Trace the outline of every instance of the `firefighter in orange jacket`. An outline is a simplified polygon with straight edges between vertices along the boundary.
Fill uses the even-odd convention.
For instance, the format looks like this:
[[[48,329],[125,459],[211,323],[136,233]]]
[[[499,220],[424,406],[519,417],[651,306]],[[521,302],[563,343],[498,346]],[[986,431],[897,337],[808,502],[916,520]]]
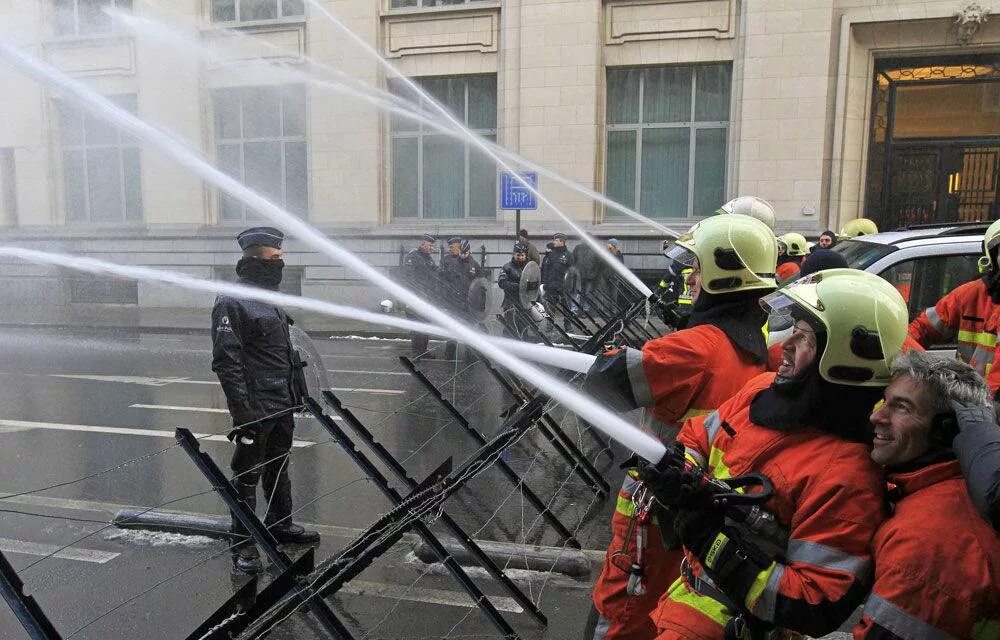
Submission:
[[[659,502],[679,508],[674,527],[686,550],[682,574],[662,598],[655,613],[660,639],[710,640],[761,636],[776,628],[819,637],[838,628],[864,599],[871,565],[869,546],[883,515],[884,486],[880,469],[870,460],[871,426],[867,417],[889,381],[889,361],[898,354],[906,334],[907,308],[895,288],[875,275],[851,269],[833,269],[812,274],[761,300],[774,312],[791,315],[796,329],[786,341],[779,371],[758,376],[710,416],[685,422],[678,438],[689,460],[720,480],[760,472],[773,483],[773,493],[764,506],[788,532],[765,539],[725,516],[689,473],[647,466],[643,477]]]
[[[1000,319],[1000,270],[996,254],[1000,245],[1000,219],[987,229],[983,242],[983,255],[980,259],[980,269],[986,274],[981,278],[964,284],[947,294],[932,307],[925,310],[910,324],[908,334],[926,348],[938,343],[957,339],[959,357],[974,368],[985,378],[992,393],[997,394],[1000,389],[1000,370],[994,371],[992,365],[995,357]]]
[[[874,540],[875,581],[853,635],[856,640],[922,640],[926,638],[977,639],[1000,638],[1000,540],[987,523],[979,518],[951,446],[959,430],[951,404],[990,406],[989,391],[978,374],[966,364],[937,358],[920,351],[902,354],[892,365],[892,382],[886,390],[884,403],[870,415],[875,434],[871,457],[886,470],[893,512],[878,530]]]
[[[800,234],[792,232],[778,236],[779,254],[777,264],[776,273],[780,284],[799,278],[800,269],[804,259],[809,253],[806,239]]]
[[[751,378],[766,370],[768,362],[766,345],[761,328],[765,320],[758,298],[775,290],[776,241],[769,227],[758,219],[738,213],[707,218],[678,239],[667,257],[692,270],[688,278],[694,302],[687,328],[646,343],[641,350],[630,349],[609,352],[597,358],[583,386],[612,406],[624,411],[648,406],[647,417],[653,418],[652,432],[663,440],[672,440],[684,419],[712,411]],[[656,516],[635,499],[643,493],[636,468],[627,471],[612,520],[612,537],[601,574],[594,585],[592,619],[593,637],[602,640],[649,640],[656,632],[649,616],[662,592],[677,577],[681,551],[677,545],[670,550],[663,543]]]

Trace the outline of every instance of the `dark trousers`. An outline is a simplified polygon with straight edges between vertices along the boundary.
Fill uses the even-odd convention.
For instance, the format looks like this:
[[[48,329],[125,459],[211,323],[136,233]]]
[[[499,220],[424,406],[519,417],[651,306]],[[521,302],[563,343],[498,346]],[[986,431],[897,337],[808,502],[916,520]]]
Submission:
[[[231,462],[231,467],[234,473],[234,484],[244,502],[251,508],[256,507],[256,488],[262,478],[264,505],[269,505],[264,521],[269,526],[290,516],[292,508],[291,486],[288,472],[289,460],[288,455],[293,441],[294,419],[290,413],[280,417],[260,423],[254,443],[248,444],[237,443]],[[241,529],[234,523],[234,530]]]
[[[426,334],[415,332],[410,333],[412,356],[420,356],[426,353],[428,349],[429,340],[429,336]],[[423,318],[412,312],[407,309],[406,317],[411,320],[423,322]]]

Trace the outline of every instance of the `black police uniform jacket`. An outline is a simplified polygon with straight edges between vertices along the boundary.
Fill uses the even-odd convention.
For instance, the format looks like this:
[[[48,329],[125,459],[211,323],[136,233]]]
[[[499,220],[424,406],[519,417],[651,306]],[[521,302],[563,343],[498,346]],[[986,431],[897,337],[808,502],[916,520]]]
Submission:
[[[470,256],[464,260],[459,256],[448,254],[441,259],[440,275],[441,291],[442,300],[451,308],[460,310],[467,308],[470,285],[479,274],[480,270],[478,262]]]
[[[505,264],[498,275],[497,284],[503,292],[502,308],[506,309],[521,306],[519,289],[520,281],[525,263],[519,265],[512,260]]]
[[[406,254],[403,263],[403,273],[407,284],[415,293],[428,300],[434,300],[439,294],[439,271],[431,255],[423,252],[418,249],[413,249]]]
[[[297,405],[293,373],[294,357],[289,328],[293,321],[280,307],[259,301],[238,299],[220,294],[216,300],[212,313],[213,360],[212,369],[220,380],[234,424],[239,425],[256,420]],[[240,280],[241,284],[253,284]]]
[[[565,275],[568,270],[573,264],[573,258],[571,253],[564,247],[553,247],[545,254],[541,266],[541,282],[545,287],[547,293],[561,293],[564,288],[564,281]]]

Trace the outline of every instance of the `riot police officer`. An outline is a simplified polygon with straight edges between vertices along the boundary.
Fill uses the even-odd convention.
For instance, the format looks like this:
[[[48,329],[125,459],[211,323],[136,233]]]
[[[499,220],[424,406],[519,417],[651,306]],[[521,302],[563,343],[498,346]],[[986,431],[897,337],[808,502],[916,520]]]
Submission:
[[[462,319],[467,319],[468,313],[468,297],[471,284],[480,274],[480,265],[471,255],[471,245],[469,241],[459,239],[460,243],[448,245],[450,249],[454,245],[458,250],[457,254],[447,253],[442,259],[440,270],[441,296],[444,306]],[[457,342],[449,340],[446,346],[446,358],[451,359],[455,357]]]
[[[501,305],[501,313],[513,329],[514,333],[509,336],[518,339],[522,338],[527,327],[523,318],[523,314],[517,313],[517,309],[522,306],[520,295],[520,283],[523,270],[527,262],[528,247],[519,241],[514,243],[512,253],[512,259],[503,266],[498,276],[497,283],[503,293],[503,297]]]
[[[213,370],[220,380],[234,427],[229,436],[236,446],[231,463],[234,484],[243,502],[252,510],[256,508],[256,487],[261,478],[268,503],[264,523],[279,542],[317,544],[320,535],[291,522],[292,500],[288,467],[294,427],[292,412],[300,403],[305,391],[296,367],[301,367],[288,330],[293,321],[280,307],[262,302],[219,295],[212,312]],[[239,283],[277,291],[282,275],[282,231],[269,227],[255,227],[236,236],[243,254],[236,267]],[[249,573],[259,573],[263,568],[254,542],[245,542],[234,548],[234,563],[237,569]],[[233,531],[246,535],[246,531],[234,520]]]
[[[433,259],[432,254],[436,237],[424,233],[417,248],[413,249],[406,254],[403,261],[403,276],[409,288],[426,300],[434,302],[438,294],[438,284],[439,270]],[[429,338],[426,334],[411,332],[411,346],[413,355],[419,358],[427,353]],[[405,315],[411,319],[421,319],[418,315],[408,308]]]
[[[566,235],[560,232],[553,234],[553,240],[548,245],[549,250],[542,259],[541,268],[541,280],[545,290],[545,300],[553,302],[562,302],[564,297],[564,281],[566,273],[573,264],[573,256],[568,250],[566,244]]]

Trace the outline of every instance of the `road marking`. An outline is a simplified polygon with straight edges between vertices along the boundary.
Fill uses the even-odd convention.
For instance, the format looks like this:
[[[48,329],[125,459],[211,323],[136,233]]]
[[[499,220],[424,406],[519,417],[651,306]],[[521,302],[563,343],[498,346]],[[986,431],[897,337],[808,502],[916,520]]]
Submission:
[[[327,369],[327,373],[338,374],[364,374],[381,375],[404,376],[410,376],[409,372],[380,371],[368,370],[355,370],[333,369]]]
[[[427,588],[407,587],[392,584],[358,581],[352,581],[342,586],[338,592],[366,596],[372,596],[396,600],[403,600],[448,606],[470,608],[478,606],[468,595],[463,592]],[[490,595],[488,597],[498,610],[513,613],[523,613],[523,609],[512,598]]]
[[[6,538],[0,538],[0,550],[6,553],[14,553],[38,556],[47,556],[52,555],[57,558],[99,564],[104,564],[118,557],[120,553],[102,551],[77,547],[69,547],[62,550],[60,545],[45,544]]]
[[[174,384],[202,385],[219,386],[219,382],[215,380],[200,380],[183,377],[153,378],[155,377],[102,375],[90,374],[42,374],[53,377],[96,381],[159,387]],[[367,393],[385,395],[401,395],[407,392],[403,390],[376,388],[352,387],[335,387],[330,390],[337,392],[348,392]]]
[[[75,379],[131,384],[136,384],[146,386],[162,386],[173,384],[218,385],[218,381],[204,380],[194,380],[184,377],[176,377],[160,378],[137,376],[127,376],[84,374],[46,374],[53,377]]]
[[[174,438],[174,432],[161,430],[73,424],[29,421],[18,420],[0,419],[0,427],[10,427],[32,429],[41,429],[99,433],[152,437]],[[207,441],[228,442],[226,436],[221,434],[215,435],[200,433],[193,433],[197,439]],[[307,447],[316,444],[310,441],[293,440],[292,447]]]
[[[216,413],[229,414],[228,409],[205,407],[174,405],[163,405],[137,403],[129,405],[132,408],[171,411],[205,413]],[[315,419],[311,414],[306,413],[295,416],[298,418]],[[342,419],[338,416],[330,416],[333,420],[338,421]]]

